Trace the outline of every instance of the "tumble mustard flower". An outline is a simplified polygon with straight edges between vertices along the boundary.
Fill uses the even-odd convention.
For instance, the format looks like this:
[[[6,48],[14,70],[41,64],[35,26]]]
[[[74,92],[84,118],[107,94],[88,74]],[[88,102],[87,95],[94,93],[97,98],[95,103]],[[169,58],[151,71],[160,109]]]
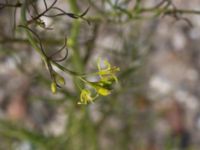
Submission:
[[[120,71],[120,68],[115,66],[111,66],[111,64],[106,60],[104,60],[104,65],[106,66],[102,68],[101,65],[101,60],[99,59],[97,63],[98,70],[98,74],[101,79],[109,78],[107,79],[110,79],[108,80],[113,79],[117,82],[118,80],[115,74],[119,71]]]
[[[106,60],[102,61],[104,62],[103,68],[101,65],[101,60],[99,59],[97,63],[98,70],[99,71],[93,74],[99,76],[99,78],[97,81],[93,82],[89,81],[83,77],[79,77],[80,81],[81,80],[90,87],[91,90],[85,89],[82,90],[80,96],[80,101],[77,103],[80,104],[87,104],[94,101],[98,96],[107,96],[111,94],[111,91],[113,87],[113,83],[118,81],[116,76],[115,74],[119,71],[120,71],[119,67],[113,66]],[[91,91],[92,90],[96,95],[97,96],[92,96]]]
[[[93,101],[96,97],[97,96],[93,97],[91,95],[91,91],[87,89],[83,89],[81,92],[80,97],[80,102],[79,100],[78,104],[87,104],[91,102],[93,102]]]

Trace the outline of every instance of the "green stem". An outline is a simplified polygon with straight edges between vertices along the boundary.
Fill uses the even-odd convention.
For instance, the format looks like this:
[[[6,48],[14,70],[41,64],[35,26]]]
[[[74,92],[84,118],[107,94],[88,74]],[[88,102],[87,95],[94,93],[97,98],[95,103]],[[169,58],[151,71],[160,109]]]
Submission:
[[[198,10],[194,10],[180,9],[175,9],[177,10],[171,9],[165,9],[165,13],[174,13],[174,12],[178,13],[187,14],[193,14],[200,15],[200,11]],[[164,9],[162,8],[141,8],[140,11],[142,13],[154,13],[158,11],[162,11]]]
[[[28,38],[28,40],[34,48],[40,55],[44,62],[47,64],[48,60],[46,56],[45,56],[40,48],[37,44],[37,43],[32,36],[30,32],[31,31],[25,30],[26,34]],[[21,11],[21,21],[23,26],[27,26],[26,11],[27,6],[28,8],[28,2],[25,0],[22,6]]]
[[[74,20],[73,25],[72,23],[72,28],[70,34],[70,38],[69,36],[70,42],[71,40],[70,46],[73,50],[73,54],[72,59],[73,66],[76,72],[83,72],[84,68],[83,64],[83,60],[82,60],[79,52],[78,41],[77,43],[80,29],[80,21],[78,20]],[[70,7],[75,14],[78,14],[79,12],[78,6],[77,5],[76,0],[69,0]]]
[[[82,75],[78,73],[67,68],[66,68],[59,64],[54,61],[51,61],[52,65],[53,64],[61,70],[71,75],[76,76],[80,76]]]
[[[93,145],[94,146],[96,150],[98,146],[97,145],[97,136],[95,132],[93,127],[93,123],[91,121],[87,107],[84,107],[82,112],[83,114],[81,126],[82,132],[81,136],[82,140],[82,144],[81,149],[87,149]],[[76,72],[84,72],[84,66],[83,59],[81,58],[78,46],[78,38],[80,29],[80,25],[81,25],[79,20],[74,20],[71,31],[70,36],[70,38],[69,38],[71,41],[70,45],[73,50],[73,54],[72,59],[73,66]],[[79,9],[76,0],[68,0],[71,9],[75,14],[79,14]],[[83,87],[83,82],[79,79],[81,78],[76,78],[75,80],[74,78],[74,83],[80,85],[78,86]],[[87,143],[89,142],[85,140],[88,139],[90,139],[94,141]],[[78,87],[77,88],[78,90]]]

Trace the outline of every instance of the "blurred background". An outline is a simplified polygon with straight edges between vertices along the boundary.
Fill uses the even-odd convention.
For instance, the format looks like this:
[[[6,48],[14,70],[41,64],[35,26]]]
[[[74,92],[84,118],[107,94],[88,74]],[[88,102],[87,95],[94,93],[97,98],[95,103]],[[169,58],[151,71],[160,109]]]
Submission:
[[[66,79],[66,85],[54,95],[50,91],[51,78],[40,56],[32,47],[23,31],[17,28],[21,21],[21,5],[15,7],[19,2],[23,5],[24,1],[6,0],[0,0],[0,150],[120,150],[200,150],[200,79],[199,75],[200,65],[200,53],[199,49],[200,33],[200,0],[97,0],[58,0],[55,6],[75,14],[82,14],[89,6],[89,12],[84,16],[90,23],[81,19],[74,19],[67,16],[47,17],[43,16],[40,18],[50,30],[34,25],[32,26],[41,38],[47,52],[60,48],[66,35],[68,39],[69,51],[68,58],[60,64],[77,72],[91,72],[97,69],[97,58],[108,59],[111,64],[120,67],[118,75],[119,83],[115,85],[111,95],[99,98],[89,105],[78,105],[80,90],[77,89],[76,81],[70,75],[57,70]],[[43,0],[32,0],[33,7],[27,8],[27,17],[35,16],[45,10],[45,4]],[[55,0],[48,0],[46,5],[50,6]],[[56,14],[55,9],[47,14]]]

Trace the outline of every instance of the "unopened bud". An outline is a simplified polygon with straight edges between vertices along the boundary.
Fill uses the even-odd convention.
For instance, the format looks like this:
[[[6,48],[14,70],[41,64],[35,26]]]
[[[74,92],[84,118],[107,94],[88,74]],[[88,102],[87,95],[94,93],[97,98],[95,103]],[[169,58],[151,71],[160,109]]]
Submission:
[[[51,85],[51,90],[54,95],[57,91],[57,86],[55,82],[52,82]]]

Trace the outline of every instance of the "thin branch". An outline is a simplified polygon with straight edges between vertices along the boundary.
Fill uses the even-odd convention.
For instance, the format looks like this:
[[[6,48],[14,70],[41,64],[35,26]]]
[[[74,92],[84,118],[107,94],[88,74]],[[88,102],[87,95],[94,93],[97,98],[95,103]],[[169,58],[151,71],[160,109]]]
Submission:
[[[40,38],[39,35],[36,35],[38,34],[31,29],[25,26],[21,25],[17,26],[20,27],[21,27],[29,31],[35,36],[36,36],[38,41],[39,41],[39,45],[41,50],[43,54],[43,55],[47,57],[47,56],[45,52]]]
[[[76,19],[80,18],[88,22],[89,25],[91,23],[86,19],[84,17],[87,13],[88,12],[90,7],[87,8],[82,14],[78,15],[73,13],[69,13],[65,11],[60,8],[56,7],[52,7],[51,10],[54,9],[60,11],[60,13],[52,15],[46,15],[46,14],[43,16],[50,17],[55,17],[62,16],[66,15],[72,18]]]
[[[44,0],[44,4],[46,9],[48,9],[48,6],[46,0]]]
[[[15,4],[8,4],[8,1],[6,0],[5,3],[0,3],[0,9],[3,9],[7,7],[10,8],[15,8],[15,9],[22,6],[23,5],[19,2],[18,2]]]
[[[46,11],[44,11],[35,17],[34,17],[30,20],[27,21],[28,24],[30,24],[41,17],[42,16],[44,16],[51,8],[52,10],[52,8],[57,2],[57,0],[53,0],[55,1],[50,5],[51,6],[46,9],[44,10]]]
[[[168,14],[172,13],[177,12],[175,13],[188,14],[193,14],[200,15],[200,10],[195,10],[181,9],[176,9],[176,10],[169,8],[170,9],[166,9],[165,12],[166,13],[170,13]],[[164,9],[160,8],[156,8],[158,9],[152,8],[141,8],[141,13],[155,13],[155,11],[161,11]]]
[[[54,60],[55,62],[59,62],[63,61],[67,58],[68,54],[68,50],[66,46],[67,44],[67,38],[65,37],[64,41],[64,45],[58,50],[49,56],[49,58]],[[66,53],[64,57],[56,60],[57,59],[52,58],[57,55],[64,50],[65,49],[66,49]]]
[[[22,43],[27,44],[25,43],[29,43],[27,39],[17,38],[4,37],[1,39],[0,40],[1,45],[2,43],[6,44],[4,43],[20,43],[21,44]],[[57,45],[61,44],[61,39],[41,39],[41,42],[49,45]]]

